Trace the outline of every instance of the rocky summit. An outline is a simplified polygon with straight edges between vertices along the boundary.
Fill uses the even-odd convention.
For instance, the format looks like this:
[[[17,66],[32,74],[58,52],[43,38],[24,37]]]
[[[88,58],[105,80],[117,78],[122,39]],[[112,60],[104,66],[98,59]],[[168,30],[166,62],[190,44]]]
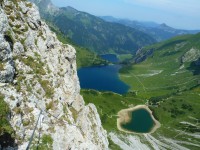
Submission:
[[[107,134],[101,125],[101,122],[95,106],[92,104],[85,106],[84,101],[80,93],[80,87],[79,80],[77,76],[76,61],[76,53],[74,48],[69,45],[65,45],[58,41],[56,36],[41,19],[37,7],[33,4],[24,0],[0,0],[0,91],[1,103],[5,102],[8,107],[8,112],[6,115],[6,119],[11,127],[12,131],[8,131],[2,124],[0,132],[0,149],[16,149],[23,150],[30,146],[30,149],[53,149],[57,150],[76,149],[88,149],[97,150],[108,149],[108,145]],[[7,143],[12,142],[6,140],[8,135],[13,139],[12,144]]]

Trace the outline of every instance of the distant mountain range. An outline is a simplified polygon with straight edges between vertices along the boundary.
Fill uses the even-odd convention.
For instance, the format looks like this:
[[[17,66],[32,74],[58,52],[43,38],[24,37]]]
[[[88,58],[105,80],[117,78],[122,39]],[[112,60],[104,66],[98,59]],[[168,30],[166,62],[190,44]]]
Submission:
[[[107,22],[100,18],[89,14],[84,12],[81,12],[71,7],[58,8],[53,5],[50,0],[29,0],[35,3],[39,8],[41,14],[44,19],[48,22],[52,23],[64,34],[68,37],[74,42],[79,45],[90,49],[100,54],[105,53],[133,53],[140,48],[144,46],[152,44],[157,41],[149,35],[143,32],[133,28],[116,23]]]
[[[132,20],[125,19],[121,19],[115,18],[111,16],[102,16],[99,18],[101,18],[108,22],[112,22],[121,24],[126,26],[131,27],[138,30],[150,35],[151,36],[159,42],[173,37],[178,35],[189,34],[195,34],[199,32],[200,32],[200,30],[188,30],[176,29],[169,26],[164,23],[163,24],[159,24],[154,22],[144,22]]]
[[[154,22],[145,22],[133,21],[126,19],[118,19],[110,16],[98,17],[92,15],[84,12],[79,11],[71,7],[67,7],[59,8],[52,4],[51,0],[29,0],[35,3],[39,7],[40,13],[43,19],[52,24],[61,31],[60,32],[69,38],[75,43],[86,48],[90,49],[95,52],[99,54],[108,53],[115,53],[119,54],[126,53],[130,53],[134,54],[137,50],[145,46],[150,45],[157,42],[165,40],[178,35],[189,34],[194,34],[200,31],[196,30],[185,30],[175,29],[164,24],[158,24]]]

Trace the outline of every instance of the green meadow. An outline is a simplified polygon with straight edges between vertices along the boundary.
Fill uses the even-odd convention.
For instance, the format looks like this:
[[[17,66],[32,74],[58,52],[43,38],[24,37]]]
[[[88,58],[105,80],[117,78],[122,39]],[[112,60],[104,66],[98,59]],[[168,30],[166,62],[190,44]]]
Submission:
[[[81,94],[83,97],[86,103],[86,104],[91,103],[95,104],[99,113],[102,123],[104,127],[107,131],[117,131],[117,113],[122,109],[124,109],[130,107],[136,106],[136,105],[145,103],[145,101],[141,99],[135,97],[130,93],[129,93],[125,95],[121,95],[111,92],[101,92],[93,90],[81,90]]]

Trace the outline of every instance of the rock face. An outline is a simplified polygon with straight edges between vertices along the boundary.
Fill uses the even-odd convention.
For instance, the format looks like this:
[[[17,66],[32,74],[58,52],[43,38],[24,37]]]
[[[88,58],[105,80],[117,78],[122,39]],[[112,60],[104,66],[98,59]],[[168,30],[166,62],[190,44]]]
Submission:
[[[183,63],[187,62],[191,62],[196,61],[200,58],[200,50],[193,48],[192,48],[186,52],[182,57],[182,61]]]
[[[11,40],[8,32],[7,34],[8,28],[8,22],[7,17],[3,14],[3,10],[1,8],[0,10],[0,43],[1,43],[0,46],[0,82],[12,82],[13,80],[14,74],[15,72],[13,59],[11,49],[13,47],[12,38]]]
[[[143,51],[143,49],[138,49],[140,50],[137,50],[136,54],[136,58],[134,59],[135,63],[139,63],[146,60],[147,58],[153,55],[154,49],[150,49],[146,51]]]
[[[35,133],[31,144],[31,148],[45,148],[58,150],[71,149],[93,149],[97,150],[108,149],[107,132],[102,128],[100,118],[94,105],[92,104],[85,106],[84,101],[80,94],[80,86],[77,74],[75,49],[69,45],[64,45],[58,41],[56,35],[50,31],[48,27],[41,19],[36,6],[32,3],[20,0],[16,1],[2,0],[0,7],[0,94],[4,95],[4,99],[8,104],[11,111],[9,118],[10,123],[15,132],[15,140],[17,145],[16,148],[25,150],[35,127]],[[5,149],[5,147],[0,147],[0,149]]]

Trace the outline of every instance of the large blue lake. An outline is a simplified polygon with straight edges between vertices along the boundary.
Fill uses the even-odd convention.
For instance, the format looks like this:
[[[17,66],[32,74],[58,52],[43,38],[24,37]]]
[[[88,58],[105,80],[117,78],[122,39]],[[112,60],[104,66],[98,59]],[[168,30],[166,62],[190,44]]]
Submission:
[[[84,67],[78,70],[78,75],[80,82],[81,88],[86,89],[93,89],[101,91],[111,91],[116,93],[123,94],[127,93],[129,89],[129,86],[127,85],[119,79],[118,73],[121,66],[119,65],[109,65],[107,66],[100,66]],[[109,54],[105,59],[108,60],[108,58],[111,62],[113,58],[115,62],[116,61],[114,57],[112,57],[114,56]],[[104,56],[105,58],[105,55]]]

